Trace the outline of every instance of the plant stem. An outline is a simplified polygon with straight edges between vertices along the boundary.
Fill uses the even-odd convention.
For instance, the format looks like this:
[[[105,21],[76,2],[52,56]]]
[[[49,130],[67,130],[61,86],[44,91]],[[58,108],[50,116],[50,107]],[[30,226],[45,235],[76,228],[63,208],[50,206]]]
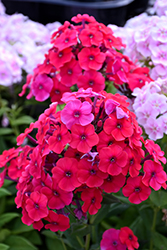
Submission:
[[[60,238],[61,240],[61,242],[63,246],[64,250],[67,250],[67,248],[62,238]]]
[[[87,234],[86,236],[85,249],[85,250],[89,250],[90,242],[90,234]]]
[[[157,212],[158,214],[159,208],[157,207],[155,207],[154,210],[153,220],[151,229],[151,233],[155,232],[156,222],[157,216]],[[153,237],[151,234],[150,246],[149,250],[153,250]]]

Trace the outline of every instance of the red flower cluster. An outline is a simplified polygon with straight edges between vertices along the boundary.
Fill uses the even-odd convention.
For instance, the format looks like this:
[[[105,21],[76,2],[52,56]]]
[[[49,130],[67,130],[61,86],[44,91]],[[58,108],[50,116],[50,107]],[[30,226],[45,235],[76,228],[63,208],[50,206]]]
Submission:
[[[27,98],[34,96],[37,101],[43,101],[50,97],[52,102],[58,101],[57,102],[61,103],[61,98],[64,92],[70,92],[74,87],[70,88],[75,85],[76,89],[81,88],[86,89],[90,87],[95,91],[98,92],[105,89],[105,81],[110,81],[121,91],[127,94],[132,91],[136,87],[142,87],[146,81],[149,82],[152,80],[148,77],[149,69],[136,66],[128,57],[118,51],[124,46],[119,37],[114,37],[112,30],[101,23],[98,23],[91,15],[91,17],[86,14],[82,15],[79,14],[71,20],[76,24],[74,25],[67,21],[52,35],[51,42],[53,46],[45,56],[45,61],[34,69],[34,74],[27,77],[27,82],[24,86],[20,96],[24,95],[27,87],[31,90]]]
[[[16,139],[19,146],[27,136],[34,145],[33,147],[28,146],[20,147],[3,152],[0,158],[0,166],[5,168],[1,174],[1,184],[2,186],[5,174],[18,181],[17,186],[18,191],[15,201],[18,208],[21,207],[23,216],[22,221],[28,225],[33,224],[34,228],[40,230],[43,226],[54,231],[60,230],[63,231],[70,227],[67,206],[70,206],[78,220],[88,212],[92,215],[97,213],[101,207],[101,203],[106,193],[116,193],[122,188],[123,195],[129,198],[130,202],[137,204],[147,199],[151,193],[151,188],[158,191],[161,187],[166,188],[166,174],[162,167],[161,162],[165,163],[164,152],[153,142],[149,140],[146,141],[141,137],[142,131],[137,122],[134,114],[128,108],[128,104],[125,96],[109,94],[104,91],[96,94],[91,88],[86,90],[81,89],[77,92],[63,94],[63,101],[67,104],[62,111],[56,111],[57,103],[52,103],[48,109],[42,114],[36,122],[31,124],[29,128]],[[125,238],[125,233],[120,233],[121,244],[128,244]],[[35,128],[37,131],[35,139],[30,134]]]
[[[138,244],[137,238],[133,233],[133,232],[130,228],[126,227],[124,227],[119,230],[117,230],[112,228],[107,230],[103,233],[102,239],[100,243],[101,250],[127,250],[125,249],[131,250],[138,249],[139,247],[139,242]]]

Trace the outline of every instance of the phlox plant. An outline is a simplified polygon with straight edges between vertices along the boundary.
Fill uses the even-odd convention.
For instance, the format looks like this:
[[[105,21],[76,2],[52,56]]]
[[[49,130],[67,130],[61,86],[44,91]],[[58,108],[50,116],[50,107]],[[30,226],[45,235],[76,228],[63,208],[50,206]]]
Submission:
[[[6,176],[16,182],[17,194],[15,200],[17,207],[22,209],[22,222],[27,225],[33,225],[34,229],[40,230],[49,229],[62,239],[64,249],[94,249],[109,250],[132,250],[140,248],[137,238],[129,227],[122,225],[120,229],[114,228],[109,228],[103,233],[101,228],[98,224],[107,214],[113,212],[113,204],[124,202],[137,205],[148,200],[152,193],[162,188],[166,190],[166,183],[167,175],[162,166],[167,162],[159,145],[150,140],[143,140],[142,131],[137,122],[134,113],[129,110],[126,97],[118,94],[107,93],[103,90],[98,93],[89,88],[85,90],[81,89],[75,92],[64,93],[61,101],[66,104],[62,109],[58,108],[58,102],[54,102],[40,115],[38,120],[30,125],[24,132],[17,137],[17,149],[13,148],[4,151],[0,157],[0,166],[2,170],[0,176],[0,183],[2,187]],[[150,250],[153,249],[153,239],[146,233],[148,239],[141,244],[146,248],[150,245]],[[73,237],[72,231],[76,233],[76,241],[71,244]],[[25,137],[29,139],[29,144],[23,145]],[[155,229],[155,216],[153,228],[149,230]],[[121,209],[120,205],[115,210]]]
[[[135,87],[142,87],[146,81],[150,82],[151,80],[148,74],[150,70],[146,67],[141,67],[132,62],[129,58],[121,53],[121,51],[124,45],[119,37],[115,37],[111,28],[107,27],[103,24],[97,22],[93,16],[83,15],[79,14],[72,18],[72,23],[66,21],[63,25],[59,27],[57,31],[52,34],[51,41],[52,46],[45,55],[45,60],[35,68],[33,74],[29,74],[20,96],[24,95],[26,93],[26,89],[29,89],[28,99],[34,96],[36,100],[42,102],[50,97],[52,103],[56,101],[60,104],[62,103],[61,99],[64,92],[77,91],[77,89],[81,88],[85,89],[90,88],[97,92],[104,90],[110,91],[113,85],[122,92],[128,94],[132,92]]]
[[[166,15],[167,7],[167,2],[164,0],[156,0],[154,4],[153,10],[154,8],[154,10],[158,16]]]

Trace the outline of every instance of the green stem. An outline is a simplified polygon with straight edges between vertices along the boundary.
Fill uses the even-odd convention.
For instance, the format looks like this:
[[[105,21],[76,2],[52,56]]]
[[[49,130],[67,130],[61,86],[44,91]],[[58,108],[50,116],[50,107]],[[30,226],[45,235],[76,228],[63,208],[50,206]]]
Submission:
[[[67,248],[62,238],[60,238],[61,240],[61,242],[63,246],[64,250],[67,250]]]
[[[157,207],[155,208],[154,209],[153,222],[152,221],[151,233],[155,232],[156,222],[157,216],[157,212],[158,214],[159,208]],[[153,250],[153,237],[151,234],[150,246],[149,250]]]
[[[86,236],[85,249],[85,250],[89,250],[90,242],[90,234],[87,234]]]

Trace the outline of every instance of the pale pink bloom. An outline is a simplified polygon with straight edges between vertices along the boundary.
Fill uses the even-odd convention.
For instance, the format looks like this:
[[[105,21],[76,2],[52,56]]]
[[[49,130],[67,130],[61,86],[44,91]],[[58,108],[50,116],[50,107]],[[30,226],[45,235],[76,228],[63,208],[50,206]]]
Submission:
[[[150,139],[156,141],[158,139],[162,138],[163,136],[163,132],[162,125],[158,119],[151,117],[147,120],[147,124],[145,126],[145,130],[147,134],[148,134]]]
[[[166,134],[167,134],[167,113],[166,113],[162,115],[158,118],[158,120],[160,123],[162,127],[163,132]]]
[[[61,113],[61,118],[62,122],[66,125],[68,129],[71,129],[72,125],[77,124],[81,124],[79,125],[85,126],[89,124],[93,121],[94,117],[95,116],[91,113],[92,109],[92,105],[89,102],[85,101],[83,103],[79,100],[74,100],[72,101],[67,103],[67,104]]]
[[[145,127],[145,125],[147,122],[149,118],[154,118],[154,120],[159,113],[158,111],[153,109],[152,105],[149,103],[146,104],[142,106],[143,107],[137,109],[136,113],[138,122],[139,124]]]
[[[160,114],[161,114],[167,111],[167,97],[165,95],[156,93],[153,93],[152,95],[151,93],[148,99],[148,101],[152,106],[152,108]]]
[[[161,64],[165,66],[167,66],[167,44],[163,45],[159,45],[159,46],[154,48],[154,50],[152,50],[152,60],[154,64]]]

